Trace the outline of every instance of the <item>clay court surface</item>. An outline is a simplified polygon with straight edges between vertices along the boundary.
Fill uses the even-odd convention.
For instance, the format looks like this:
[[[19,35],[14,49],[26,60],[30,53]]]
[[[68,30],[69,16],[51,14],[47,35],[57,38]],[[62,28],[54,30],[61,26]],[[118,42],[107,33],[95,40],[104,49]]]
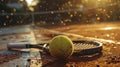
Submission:
[[[82,40],[93,41],[97,41],[103,43],[103,49],[101,53],[98,53],[94,55],[84,56],[72,56],[68,59],[66,61],[64,60],[57,60],[49,55],[42,53],[41,52],[42,58],[43,63],[42,63],[44,67],[119,67],[120,65],[120,31],[120,24],[118,21],[117,23],[113,22],[114,23],[108,23],[90,24],[82,24],[73,25],[58,27],[47,28],[35,27],[23,27],[23,29],[18,27],[5,29],[6,31],[5,33],[4,29],[2,32],[0,29],[0,33],[4,33],[3,32],[6,34],[0,34],[0,50],[2,51],[7,49],[6,46],[7,43],[16,43],[20,42],[25,43],[49,43],[49,42],[52,38],[53,37],[59,35],[65,35],[69,37],[73,40]],[[4,55],[6,56],[0,55],[0,61],[1,59],[0,65],[3,65],[3,67],[5,63],[9,63],[9,62],[14,60],[21,57],[19,56],[21,55]],[[12,30],[16,30],[18,31],[9,32],[12,28]],[[7,60],[9,57],[13,58],[6,61],[5,59],[7,58]],[[8,33],[7,34],[7,30],[9,30]],[[19,32],[20,31],[22,32]]]

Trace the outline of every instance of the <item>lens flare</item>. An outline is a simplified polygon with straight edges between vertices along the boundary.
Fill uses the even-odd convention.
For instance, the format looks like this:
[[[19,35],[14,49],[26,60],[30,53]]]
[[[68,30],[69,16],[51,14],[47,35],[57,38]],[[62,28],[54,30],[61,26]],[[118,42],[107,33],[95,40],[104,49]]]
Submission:
[[[26,0],[27,4],[27,5],[29,8],[29,10],[34,11],[33,5],[34,6],[36,6],[39,2],[39,0]]]
[[[30,6],[32,4],[33,0],[26,0],[28,6]]]

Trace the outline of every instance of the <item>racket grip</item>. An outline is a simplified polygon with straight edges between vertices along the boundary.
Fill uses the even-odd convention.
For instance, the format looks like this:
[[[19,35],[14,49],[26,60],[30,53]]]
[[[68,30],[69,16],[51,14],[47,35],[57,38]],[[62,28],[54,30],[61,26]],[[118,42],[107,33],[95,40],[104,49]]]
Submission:
[[[45,50],[47,49],[44,43],[43,46],[40,44],[28,44],[16,43],[9,43],[8,45],[7,43],[7,47],[8,49],[19,48],[37,48]]]
[[[8,44],[7,45],[8,50],[9,49],[16,48],[30,48],[30,44],[26,44],[18,43],[10,43]]]

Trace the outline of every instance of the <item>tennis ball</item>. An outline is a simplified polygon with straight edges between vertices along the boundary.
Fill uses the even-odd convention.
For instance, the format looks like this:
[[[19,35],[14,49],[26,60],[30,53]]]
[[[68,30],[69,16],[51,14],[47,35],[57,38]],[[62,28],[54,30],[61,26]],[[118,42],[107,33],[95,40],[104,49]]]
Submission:
[[[72,55],[74,48],[73,42],[71,41],[72,40],[67,37],[68,36],[61,35],[54,37],[51,41],[49,45],[49,51],[51,55],[57,58],[64,58],[62,59],[67,58]]]

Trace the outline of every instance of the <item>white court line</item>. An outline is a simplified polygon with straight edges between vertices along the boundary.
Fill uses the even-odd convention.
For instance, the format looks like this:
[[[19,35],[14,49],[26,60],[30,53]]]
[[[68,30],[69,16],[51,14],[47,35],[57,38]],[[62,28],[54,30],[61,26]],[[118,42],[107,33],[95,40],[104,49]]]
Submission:
[[[104,39],[100,38],[88,37],[87,37],[80,35],[71,33],[67,33],[58,31],[45,29],[45,30],[49,30],[48,31],[53,33],[66,35],[69,36],[71,35],[75,37],[83,38],[89,40],[97,41],[107,43],[120,44],[120,42],[115,41],[111,40]],[[43,28],[42,27],[42,29],[43,29]]]

